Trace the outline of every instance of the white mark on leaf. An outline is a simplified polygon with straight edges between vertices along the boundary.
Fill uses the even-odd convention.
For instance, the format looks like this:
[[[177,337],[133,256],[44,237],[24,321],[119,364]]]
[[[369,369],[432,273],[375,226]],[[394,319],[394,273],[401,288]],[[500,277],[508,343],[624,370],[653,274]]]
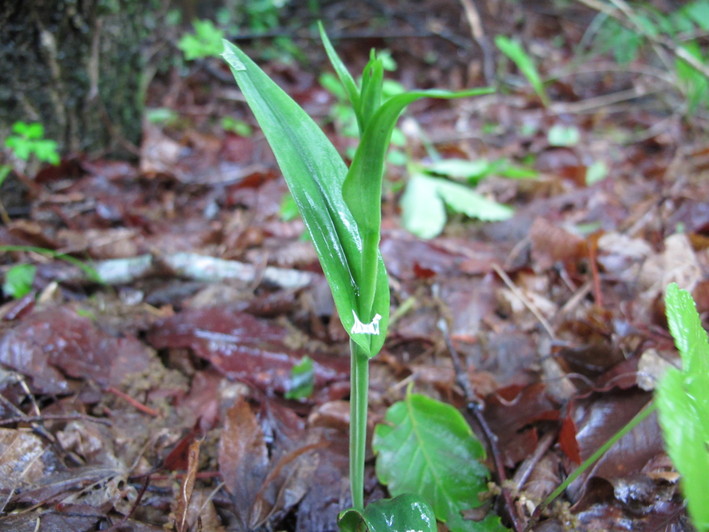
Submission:
[[[350,334],[361,334],[380,335],[380,330],[379,323],[382,318],[380,314],[375,315],[370,323],[362,323],[359,319],[354,310],[352,310],[353,315],[354,319],[354,323],[350,331]]]

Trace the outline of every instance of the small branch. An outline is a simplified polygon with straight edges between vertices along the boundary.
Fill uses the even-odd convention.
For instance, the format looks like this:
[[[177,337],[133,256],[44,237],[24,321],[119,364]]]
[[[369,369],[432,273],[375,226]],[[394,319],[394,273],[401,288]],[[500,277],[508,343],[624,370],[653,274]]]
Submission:
[[[544,316],[539,311],[533,303],[529,301],[526,297],[512,281],[506,273],[496,263],[492,263],[492,268],[503,281],[508,288],[512,291],[515,296],[517,296],[524,305],[537,319],[553,340],[555,338],[555,334],[551,326]]]
[[[465,370],[461,362],[460,357],[451,340],[447,324],[445,318],[440,318],[437,325],[442,334],[454,367],[457,383],[463,390],[466,402],[466,410],[480,428],[487,447],[492,455],[497,481],[515,531],[522,532],[525,528],[516,510],[512,494],[509,489],[504,486],[507,479],[503,460],[497,442],[497,437],[487,423],[482,413],[482,405],[475,395]]]
[[[483,28],[480,15],[475,5],[474,0],[460,0],[463,8],[474,39],[480,48],[483,58],[483,70],[485,81],[488,85],[492,85],[494,81],[495,75],[494,56],[492,48]]]
[[[106,391],[126,401],[132,406],[138,410],[144,413],[153,417],[160,417],[160,412],[143,404],[124,392],[117,389],[115,387],[109,386]]]

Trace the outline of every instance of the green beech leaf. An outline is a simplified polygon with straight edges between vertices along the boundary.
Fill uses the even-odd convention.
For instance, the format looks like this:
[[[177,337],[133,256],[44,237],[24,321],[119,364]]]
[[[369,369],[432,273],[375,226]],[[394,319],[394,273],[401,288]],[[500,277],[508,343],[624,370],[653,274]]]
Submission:
[[[396,403],[388,409],[384,424],[376,425],[372,446],[377,455],[376,470],[378,479],[387,486],[389,492],[395,496],[406,493],[416,493],[431,505],[438,519],[445,522],[452,531],[471,531],[500,530],[499,519],[492,515],[481,522],[464,520],[461,514],[463,510],[476,508],[483,505],[478,496],[487,491],[488,470],[481,462],[485,455],[484,449],[460,413],[453,407],[422,395],[407,393],[405,400]]]
[[[706,488],[706,480],[709,476],[709,451],[706,446],[709,440],[709,344],[691,295],[673,283],[668,286],[665,298],[669,328],[682,360],[682,370],[671,368],[663,378],[656,391],[656,398],[659,414],[659,420],[668,452],[675,466],[682,476],[681,484],[694,525],[700,530],[709,530],[709,492]]]
[[[376,355],[383,343],[389,315],[389,287],[383,261],[377,249],[374,255],[368,253],[368,275],[374,270],[373,279],[366,280],[369,291],[374,281],[375,293],[362,309],[360,303],[364,273],[362,269],[363,241],[359,227],[342,195],[342,187],[348,170],[336,149],[310,117],[252,61],[239,48],[224,40],[225,51],[223,55],[271,147],[312,239],[333,295],[340,319],[352,338],[369,357]],[[369,201],[379,201],[380,194]]]
[[[362,531],[377,532],[436,532],[437,528],[435,515],[428,504],[414,495],[406,494],[390,499],[383,499],[370,504],[362,512],[352,508],[341,513],[338,520],[341,532],[358,532]]]

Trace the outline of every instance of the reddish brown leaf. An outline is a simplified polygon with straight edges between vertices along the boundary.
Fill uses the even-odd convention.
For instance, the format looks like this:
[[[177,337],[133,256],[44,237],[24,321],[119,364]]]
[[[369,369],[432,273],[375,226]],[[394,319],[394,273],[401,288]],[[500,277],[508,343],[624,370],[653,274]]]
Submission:
[[[245,398],[239,397],[231,408],[227,411],[219,445],[219,470],[226,488],[232,496],[235,511],[244,528],[248,527],[251,520],[252,506],[266,476],[269,469],[269,460],[264,435],[259,422]]]
[[[561,449],[566,455],[570,459],[577,464],[581,464],[582,460],[581,458],[578,444],[576,440],[576,428],[572,418],[568,415],[562,420],[559,436],[559,444]]]
[[[104,387],[120,385],[128,374],[141,372],[148,367],[150,356],[145,346],[132,337],[115,338],[98,329],[91,320],[80,316],[69,307],[56,307],[33,314],[0,338],[0,362],[31,378],[35,390],[42,393],[56,394],[67,393],[70,389],[69,377],[77,379],[90,379]]]
[[[191,527],[188,510],[189,510],[199,464],[200,446],[200,440],[195,440],[189,445],[187,471],[186,475],[183,477],[177,499],[177,505],[175,513],[175,524],[177,532],[187,532]]]

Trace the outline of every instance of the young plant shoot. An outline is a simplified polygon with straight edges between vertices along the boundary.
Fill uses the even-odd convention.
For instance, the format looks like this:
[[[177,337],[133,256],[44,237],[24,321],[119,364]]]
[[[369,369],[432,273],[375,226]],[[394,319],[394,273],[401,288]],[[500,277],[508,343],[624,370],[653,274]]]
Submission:
[[[382,184],[386,155],[392,133],[398,118],[407,105],[423,97],[452,98],[489,93],[488,88],[455,93],[436,90],[405,92],[382,102],[383,62],[373,51],[360,80],[356,82],[338,56],[321,26],[321,37],[330,60],[345,90],[356,115],[360,139],[353,161],[348,168],[334,146],[311,118],[252,61],[237,47],[226,41],[223,55],[271,147],[316,249],[323,271],[331,289],[340,320],[350,337],[351,371],[350,483],[354,509],[342,513],[340,523],[343,530],[392,530],[381,525],[393,519],[405,529],[436,530],[435,518],[426,503],[410,496],[364,508],[364,467],[366,440],[369,360],[379,352],[385,340],[389,319],[389,287],[387,274],[379,248],[380,241]]]

